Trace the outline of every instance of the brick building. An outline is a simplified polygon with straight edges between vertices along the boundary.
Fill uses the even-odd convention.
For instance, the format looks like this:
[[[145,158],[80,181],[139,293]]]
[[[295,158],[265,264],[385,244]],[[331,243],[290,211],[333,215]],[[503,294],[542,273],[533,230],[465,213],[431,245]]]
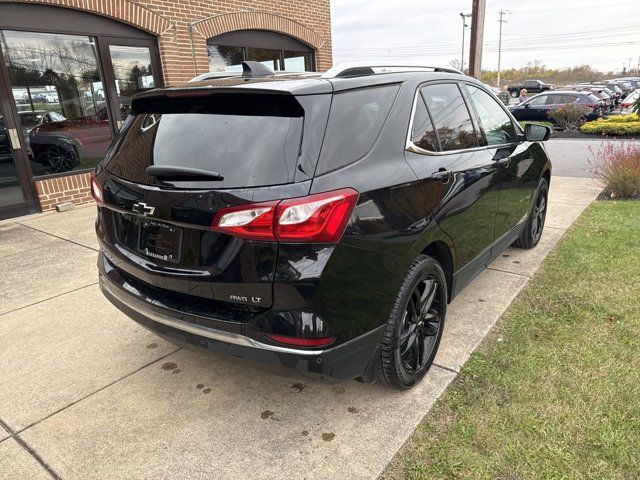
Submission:
[[[328,69],[332,63],[330,13],[329,0],[299,0],[293,3],[274,0],[0,0],[0,219],[53,208],[63,202],[84,203],[90,201],[89,172],[102,158],[130,107],[132,95],[145,89],[182,82],[209,71],[236,70],[244,59],[261,61],[275,70],[302,71]]]

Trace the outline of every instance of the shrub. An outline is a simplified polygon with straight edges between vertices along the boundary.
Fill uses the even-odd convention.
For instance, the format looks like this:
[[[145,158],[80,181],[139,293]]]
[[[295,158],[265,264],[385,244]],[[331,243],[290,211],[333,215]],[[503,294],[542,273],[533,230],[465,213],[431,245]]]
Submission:
[[[548,117],[552,119],[562,130],[577,130],[584,122],[585,116],[592,110],[588,107],[584,105],[572,103],[574,104],[565,104],[555,110],[551,110],[548,114]]]
[[[600,119],[596,121],[607,123],[621,123],[636,122],[640,122],[640,116],[633,114],[627,115],[617,115],[611,116],[605,119]]]
[[[598,120],[586,123],[580,127],[580,131],[587,134],[599,134],[615,136],[640,136],[640,120],[632,121],[634,120],[610,121],[613,119],[609,119],[605,120]]]
[[[602,145],[598,151],[591,150],[592,158],[590,162],[592,166],[592,172],[602,179],[605,184],[607,191],[612,198],[618,197],[623,198],[634,198],[640,196],[640,145],[630,143],[616,142],[617,143],[610,142]]]

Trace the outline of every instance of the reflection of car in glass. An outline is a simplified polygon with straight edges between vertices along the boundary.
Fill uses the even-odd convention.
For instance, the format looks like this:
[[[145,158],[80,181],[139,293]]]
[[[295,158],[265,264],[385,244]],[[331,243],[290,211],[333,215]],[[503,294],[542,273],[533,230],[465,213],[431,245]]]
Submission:
[[[111,129],[107,118],[103,118],[100,114],[87,116],[72,120],[54,112],[46,112],[42,117],[42,121],[28,132],[29,142],[35,161],[49,168],[52,173],[59,173],[69,171],[77,167],[82,157],[102,157],[111,141]]]
[[[6,129],[2,115],[0,115],[0,163],[9,162],[13,159],[10,151],[10,147],[8,133]]]

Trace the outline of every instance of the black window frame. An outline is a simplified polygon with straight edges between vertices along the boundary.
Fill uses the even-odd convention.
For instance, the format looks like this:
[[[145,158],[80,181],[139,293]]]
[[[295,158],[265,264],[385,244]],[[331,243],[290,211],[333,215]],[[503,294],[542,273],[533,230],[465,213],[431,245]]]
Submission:
[[[508,146],[514,145],[519,143],[518,138],[522,131],[517,121],[515,121],[513,117],[501,101],[495,101],[497,103],[510,120],[515,132],[515,137],[514,141],[505,143],[503,144],[489,145],[486,136],[481,120],[481,117],[467,91],[466,85],[472,86],[486,93],[493,98],[493,95],[485,88],[475,83],[469,82],[462,82],[466,87],[461,89],[464,97],[473,112],[482,136],[483,146],[487,148],[502,148]]]
[[[465,85],[467,84],[480,89],[492,96],[490,92],[484,86],[471,82],[451,79],[449,80],[440,80],[423,82],[416,87],[411,110],[405,145],[405,150],[414,153],[426,156],[437,156],[485,150],[504,147],[514,145],[521,143],[521,137],[524,133],[522,127],[514,120],[513,116],[501,102],[497,102],[510,119],[516,132],[516,138],[513,142],[497,145],[487,145],[486,137],[481,125],[479,116],[466,90]],[[446,151],[442,150],[440,139],[431,113],[428,106],[424,100],[421,89],[426,86],[436,84],[456,84],[462,96],[470,117],[475,132],[479,140],[479,146],[470,148]],[[412,138],[414,120],[418,99],[418,95],[424,103],[435,130],[440,151],[431,151],[423,149],[413,143]]]
[[[480,141],[484,136],[480,129],[476,116],[475,111],[470,109],[469,101],[464,90],[461,85],[464,83],[458,80],[451,79],[449,80],[440,80],[423,82],[417,86],[414,96],[409,125],[405,146],[405,150],[424,155],[435,155],[433,156],[453,154],[464,152],[480,150],[487,148],[486,146],[480,145]],[[470,118],[473,129],[478,141],[478,146],[454,150],[442,150],[442,144],[439,136],[437,132],[437,126],[433,121],[433,117],[429,108],[422,94],[422,88],[433,85],[441,85],[443,84],[452,84],[456,86],[462,98]],[[440,150],[435,152],[423,149],[413,143],[412,137],[414,118],[417,106],[418,95],[420,95],[429,114],[430,119],[434,127]]]
[[[238,48],[242,50],[243,60],[248,60],[248,48],[275,50],[278,52],[278,62],[280,71],[285,71],[285,62],[284,51],[289,52],[293,51],[308,54],[310,55],[310,71],[316,71],[316,53],[315,49],[296,38],[279,32],[272,32],[267,30],[255,29],[246,29],[229,32],[213,37],[208,38],[206,42],[207,46],[222,46]]]

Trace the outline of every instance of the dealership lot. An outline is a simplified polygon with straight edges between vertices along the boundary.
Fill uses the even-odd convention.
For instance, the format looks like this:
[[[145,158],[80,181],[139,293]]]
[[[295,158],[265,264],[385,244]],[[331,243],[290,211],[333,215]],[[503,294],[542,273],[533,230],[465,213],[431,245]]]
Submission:
[[[508,249],[449,306],[448,322],[438,357],[426,380],[410,392],[400,393],[355,382],[333,385],[317,384],[301,378],[280,378],[237,364],[180,349],[147,332],[110,305],[98,291],[96,266],[97,245],[93,234],[94,206],[0,222],[0,447],[0,478],[211,478],[303,478],[356,478],[376,478],[457,372],[568,227],[600,191],[593,179],[555,176],[552,181],[546,231],[538,248],[530,251]]]

